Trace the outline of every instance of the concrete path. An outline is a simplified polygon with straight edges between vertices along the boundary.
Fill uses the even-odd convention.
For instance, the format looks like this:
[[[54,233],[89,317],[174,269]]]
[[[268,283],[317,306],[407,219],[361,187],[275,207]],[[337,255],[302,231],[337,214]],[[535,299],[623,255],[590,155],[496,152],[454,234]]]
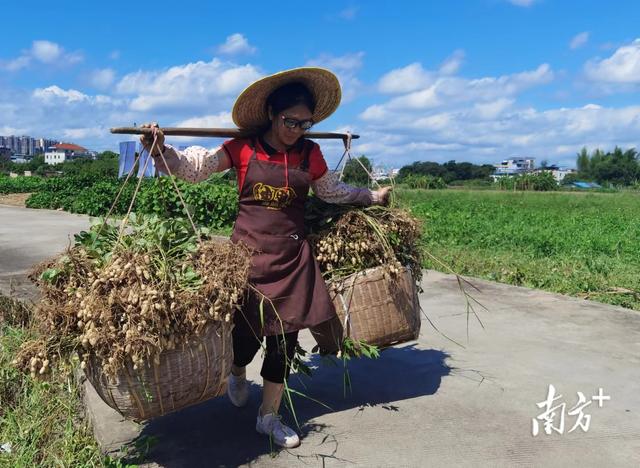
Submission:
[[[295,406],[302,429],[303,445],[291,451],[271,451],[266,439],[253,430],[259,399],[259,385],[253,385],[251,403],[239,411],[222,397],[139,426],[122,421],[87,388],[88,410],[98,439],[108,451],[134,439],[154,442],[147,455],[147,466],[180,467],[239,466],[364,466],[368,467],[483,466],[631,467],[640,465],[640,313],[629,310],[532,290],[473,280],[482,292],[473,293],[490,311],[479,311],[484,330],[473,317],[468,326],[464,300],[453,277],[430,271],[424,279],[420,305],[442,333],[465,346],[455,345],[424,320],[419,341],[384,351],[379,361],[353,361],[349,369],[353,386],[353,394],[343,397],[343,370],[310,359],[316,368],[313,380],[292,378],[292,385],[331,407],[332,411],[309,400],[299,399]],[[62,213],[7,210],[0,206],[0,274],[13,269],[18,261],[6,262],[4,254],[27,244],[20,237],[41,239],[33,249],[45,257],[67,242],[67,233],[77,228],[78,217]],[[536,404],[545,401],[551,384],[561,396],[552,406],[567,405],[556,409],[553,425],[558,426],[564,413],[564,433],[545,434],[542,422],[538,436],[532,436],[532,420],[545,411]],[[578,402],[578,391],[586,398],[582,421],[571,411]],[[259,383],[259,358],[249,368],[249,378]],[[49,224],[49,235],[39,235],[40,216]],[[314,342],[305,332],[300,341],[309,350]],[[601,407],[595,399],[600,388],[606,397]],[[588,422],[588,430],[573,429],[576,422]],[[39,261],[36,254],[30,254],[29,261]],[[7,231],[20,234],[7,238]]]
[[[29,209],[0,204],[0,292],[8,294],[13,286],[16,297],[24,298],[31,297],[35,294],[36,290],[26,276],[31,267],[35,264],[60,252],[69,244],[74,242],[73,234],[88,228],[90,224],[88,216],[67,213],[62,211]]]

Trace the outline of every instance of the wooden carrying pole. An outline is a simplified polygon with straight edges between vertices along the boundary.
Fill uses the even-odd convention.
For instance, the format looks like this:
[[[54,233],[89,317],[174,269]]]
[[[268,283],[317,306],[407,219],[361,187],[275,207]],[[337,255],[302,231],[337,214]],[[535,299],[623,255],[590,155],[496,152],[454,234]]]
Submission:
[[[174,127],[162,127],[161,130],[165,136],[211,137],[238,138],[254,136],[256,131],[228,128],[196,128]],[[349,134],[325,132],[305,132],[304,137],[312,139],[340,139],[344,140],[348,138]],[[152,133],[152,129],[148,128],[132,127],[119,127],[110,129],[112,134],[148,134]],[[352,134],[349,136],[353,139],[358,139],[360,135]]]

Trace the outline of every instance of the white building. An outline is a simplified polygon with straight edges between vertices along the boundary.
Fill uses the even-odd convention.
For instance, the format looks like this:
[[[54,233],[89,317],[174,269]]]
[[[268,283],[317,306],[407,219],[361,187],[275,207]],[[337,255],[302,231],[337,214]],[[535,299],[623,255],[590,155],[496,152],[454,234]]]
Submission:
[[[511,158],[502,161],[500,164],[494,165],[495,169],[493,176],[502,176],[517,175],[528,172],[533,171],[535,164],[535,158]]]
[[[63,151],[48,151],[44,153],[45,163],[55,165],[64,162],[67,158],[67,153]]]
[[[561,183],[565,177],[569,174],[574,174],[577,172],[575,169],[563,168],[556,166],[549,166],[549,167],[538,169],[536,173],[546,172],[550,172],[558,183]]]

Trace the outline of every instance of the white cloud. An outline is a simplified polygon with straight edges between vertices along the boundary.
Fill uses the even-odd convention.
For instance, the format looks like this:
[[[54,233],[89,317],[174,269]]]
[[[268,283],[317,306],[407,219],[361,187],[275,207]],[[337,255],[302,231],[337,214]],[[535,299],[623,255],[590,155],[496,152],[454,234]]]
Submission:
[[[218,46],[216,51],[220,54],[227,55],[252,54],[255,53],[257,49],[253,46],[249,44],[248,40],[243,35],[239,33],[235,33],[227,37],[225,43]]]
[[[108,134],[108,129],[99,125],[98,127],[90,127],[70,128],[66,128],[62,130],[62,135],[65,140],[71,140],[75,141],[82,140],[90,138],[100,138],[107,134]]]
[[[79,91],[73,89],[65,90],[55,85],[44,88],[38,88],[33,91],[33,97],[47,104],[58,103],[63,103],[70,104],[89,100],[89,96]]]
[[[582,146],[608,148],[624,143],[640,145],[640,105],[615,108],[592,103],[571,108],[541,110],[519,104],[520,96],[529,89],[545,85],[554,79],[554,73],[546,63],[534,69],[497,77],[464,78],[459,76],[441,76],[438,71],[427,70],[417,63],[410,66],[390,71],[379,80],[379,89],[396,94],[385,98],[383,94],[359,115],[361,139],[354,142],[354,153],[363,152],[377,161],[384,161],[397,167],[419,160],[429,160],[443,162],[453,159],[483,163],[494,163],[505,157],[524,155],[565,165],[574,166],[576,153]],[[394,138],[382,139],[384,135]]]
[[[108,57],[112,60],[117,60],[120,58],[121,54],[122,53],[118,50],[114,50],[110,52]]]
[[[494,163],[505,157],[524,155],[568,166],[575,166],[575,155],[582,146],[607,149],[619,145],[640,146],[640,105],[617,108],[605,107],[591,104],[580,107],[554,109],[539,111],[535,109],[518,107],[511,103],[499,115],[479,114],[476,107],[468,107],[436,113],[415,113],[409,111],[390,113],[384,121],[366,124],[361,132],[362,138],[354,143],[354,153],[363,152],[377,161],[385,161],[397,167],[419,160],[428,160],[442,162],[452,159],[463,160],[479,163]],[[393,140],[380,140],[381,135],[394,136]]]
[[[420,63],[416,62],[401,68],[395,69],[382,76],[378,83],[378,90],[384,93],[404,93],[413,91],[431,84],[434,80],[435,74],[424,69]]]
[[[191,127],[222,128],[233,126],[233,122],[231,112],[225,111],[216,114],[188,118],[177,123],[176,126],[183,127]]]
[[[218,59],[214,59],[209,62],[198,62],[175,66],[163,71],[138,71],[124,76],[116,85],[116,89],[119,94],[132,96],[130,107],[131,111],[153,111],[173,109],[209,110],[213,107],[224,108],[230,107],[230,100],[249,84],[262,76],[258,69],[252,65],[239,65],[223,62]]]
[[[453,76],[439,76],[435,73],[423,69],[420,64],[412,64],[402,69],[393,70],[382,77],[379,83],[379,89],[389,92],[397,92],[406,91],[403,95],[393,98],[380,108],[370,112],[365,111],[362,118],[371,119],[376,116],[386,118],[385,109],[433,109],[442,106],[479,101],[480,102],[490,102],[513,96],[529,88],[550,82],[555,76],[548,64],[543,64],[534,70],[498,77],[487,77],[476,79],[466,79]]]
[[[450,75],[455,74],[458,72],[462,65],[465,55],[464,50],[456,50],[451,56],[446,59],[440,67],[439,72],[444,75]]]
[[[305,66],[312,66],[325,68],[330,70],[337,75],[342,87],[342,101],[345,103],[352,101],[360,91],[362,87],[362,82],[356,77],[363,64],[364,52],[360,52],[350,53],[339,56],[335,56],[330,54],[322,54],[318,57],[310,60],[306,62]]]
[[[613,55],[608,58],[600,60],[590,60],[584,67],[586,76],[593,81],[605,83],[636,84],[640,83],[640,38],[627,45],[618,48]]]
[[[0,68],[10,72],[17,71],[28,66],[31,62],[31,58],[27,55],[23,55],[14,59],[4,62],[0,62]]]
[[[103,90],[109,88],[113,83],[115,79],[115,71],[109,67],[104,69],[94,70],[91,74],[89,80],[90,82],[95,88]]]
[[[62,47],[55,43],[49,41],[43,40],[37,40],[33,42],[31,52],[32,56],[37,60],[43,63],[52,63],[59,59],[62,55],[63,51]]]
[[[83,55],[79,52],[65,52],[64,48],[58,44],[47,40],[34,40],[32,44],[31,48],[22,52],[20,56],[14,59],[0,62],[0,68],[9,71],[17,71],[27,67],[34,62],[39,62],[51,66],[66,66],[75,64],[83,60]]]
[[[582,32],[574,36],[570,42],[569,47],[574,50],[579,48],[583,46],[588,42],[589,38],[589,32]]]

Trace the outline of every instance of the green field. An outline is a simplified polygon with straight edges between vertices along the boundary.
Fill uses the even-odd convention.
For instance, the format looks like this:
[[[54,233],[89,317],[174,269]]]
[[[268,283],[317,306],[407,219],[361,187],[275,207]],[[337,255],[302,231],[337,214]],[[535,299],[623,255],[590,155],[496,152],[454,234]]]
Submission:
[[[589,193],[525,192],[397,190],[399,202],[424,221],[425,248],[461,274],[572,295],[640,310],[640,193]],[[443,270],[443,268],[427,260],[426,267]]]

